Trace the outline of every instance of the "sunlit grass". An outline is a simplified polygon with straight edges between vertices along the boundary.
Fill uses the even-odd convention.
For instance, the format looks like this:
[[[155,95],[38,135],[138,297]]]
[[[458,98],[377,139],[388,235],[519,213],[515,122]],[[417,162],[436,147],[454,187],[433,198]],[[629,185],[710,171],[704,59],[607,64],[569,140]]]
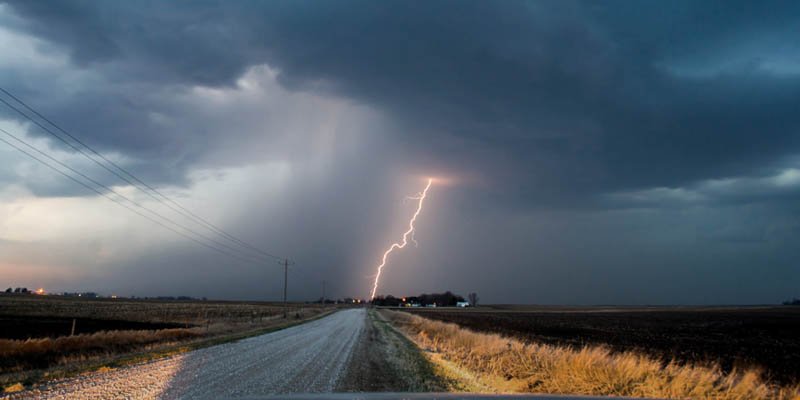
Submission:
[[[4,388],[3,392],[8,393],[12,393],[21,391],[25,389],[25,387],[20,383],[15,383],[15,384],[7,386]]]

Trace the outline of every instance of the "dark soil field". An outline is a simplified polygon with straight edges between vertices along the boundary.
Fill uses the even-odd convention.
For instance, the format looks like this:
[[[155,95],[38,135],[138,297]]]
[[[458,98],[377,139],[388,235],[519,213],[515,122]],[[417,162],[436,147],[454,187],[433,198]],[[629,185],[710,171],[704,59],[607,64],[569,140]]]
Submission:
[[[761,368],[767,378],[783,384],[800,382],[800,307],[712,307],[708,308],[664,307],[642,309],[622,308],[565,308],[501,307],[466,309],[415,309],[410,312],[429,318],[455,323],[477,331],[494,332],[532,342],[579,347],[586,345],[606,345],[615,351],[641,351],[665,361],[674,360],[680,363],[689,362],[702,364],[717,363],[726,371],[735,368]]]
[[[0,339],[22,339],[66,336],[70,334],[72,329],[73,319],[60,317],[14,316],[6,316],[0,315]],[[75,318],[75,335],[102,331],[123,330],[153,330],[186,327],[186,324],[164,323],[153,323],[130,321]]]

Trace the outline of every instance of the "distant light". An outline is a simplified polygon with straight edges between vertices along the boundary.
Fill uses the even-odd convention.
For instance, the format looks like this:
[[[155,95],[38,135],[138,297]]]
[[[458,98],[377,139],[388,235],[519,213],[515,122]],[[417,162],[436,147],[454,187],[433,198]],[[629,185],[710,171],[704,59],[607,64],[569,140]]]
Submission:
[[[111,295],[112,300],[113,299],[116,299],[117,297],[117,295]]]
[[[46,291],[42,288],[40,288],[35,291],[36,294],[43,295],[45,292]]]

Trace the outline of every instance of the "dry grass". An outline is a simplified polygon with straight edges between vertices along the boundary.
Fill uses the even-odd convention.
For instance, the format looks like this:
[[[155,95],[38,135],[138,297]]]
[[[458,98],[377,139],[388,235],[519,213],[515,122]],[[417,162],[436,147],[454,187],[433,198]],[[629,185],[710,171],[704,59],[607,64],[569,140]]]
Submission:
[[[12,385],[10,385],[5,387],[3,391],[6,393],[13,393],[22,391],[26,388],[20,383],[16,383]]]
[[[421,347],[436,353],[438,357],[476,377],[480,384],[501,392],[599,395],[668,398],[745,399],[800,399],[800,387],[778,387],[762,380],[758,371],[735,371],[726,374],[716,367],[704,367],[671,363],[665,365],[647,356],[635,353],[612,353],[608,348],[599,346],[576,349],[551,345],[529,344],[494,334],[477,333],[452,324],[431,320],[401,312],[388,312],[390,319]]]
[[[205,331],[199,327],[188,329],[169,329],[145,331],[106,331],[89,334],[51,338],[44,338],[21,340],[0,339],[0,372],[17,371],[32,368],[39,368],[55,364],[61,364],[97,355],[120,353],[144,348],[155,343],[165,343],[181,341],[203,336]]]

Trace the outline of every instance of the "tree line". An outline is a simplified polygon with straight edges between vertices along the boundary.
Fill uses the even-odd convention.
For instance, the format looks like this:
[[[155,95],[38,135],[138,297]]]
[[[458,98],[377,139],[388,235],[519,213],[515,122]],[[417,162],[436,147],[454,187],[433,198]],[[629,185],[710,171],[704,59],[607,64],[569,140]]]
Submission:
[[[418,305],[423,307],[433,305],[440,307],[454,307],[460,302],[466,302],[465,298],[461,295],[455,294],[450,291],[441,293],[422,294],[418,296],[400,297],[396,297],[392,295],[379,296],[372,300],[372,304],[377,306],[398,307],[407,304]],[[470,293],[468,296],[470,300],[469,302],[470,306],[476,306],[478,302],[478,297],[476,293]]]

